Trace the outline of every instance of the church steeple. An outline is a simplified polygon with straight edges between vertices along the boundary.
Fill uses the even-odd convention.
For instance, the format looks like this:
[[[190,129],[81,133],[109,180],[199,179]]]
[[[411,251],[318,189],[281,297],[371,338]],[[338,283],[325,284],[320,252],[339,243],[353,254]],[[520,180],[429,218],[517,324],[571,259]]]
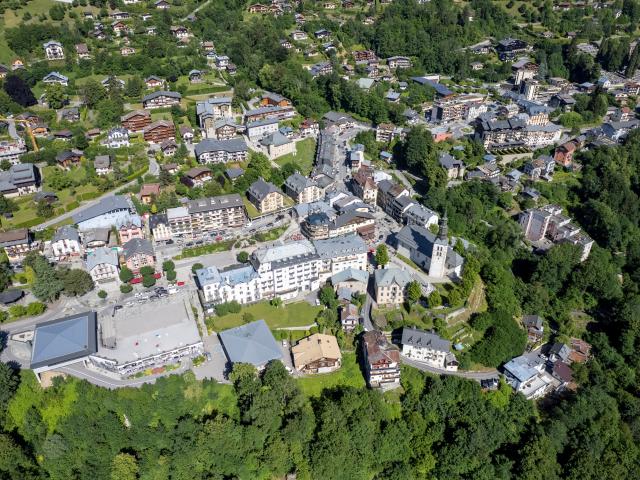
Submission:
[[[444,214],[441,218],[439,223],[438,240],[448,241],[448,232],[447,217],[446,210]]]

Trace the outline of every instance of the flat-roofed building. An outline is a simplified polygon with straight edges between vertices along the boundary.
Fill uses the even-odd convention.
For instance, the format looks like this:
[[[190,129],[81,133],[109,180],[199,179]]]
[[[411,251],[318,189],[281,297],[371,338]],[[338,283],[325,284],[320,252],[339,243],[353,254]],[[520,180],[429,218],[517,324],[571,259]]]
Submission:
[[[204,349],[191,306],[192,300],[187,292],[138,305],[125,307],[100,318],[98,351],[89,358],[90,365],[113,373],[122,377],[127,377],[148,369],[159,368],[180,362],[184,358],[194,358],[203,354]]]

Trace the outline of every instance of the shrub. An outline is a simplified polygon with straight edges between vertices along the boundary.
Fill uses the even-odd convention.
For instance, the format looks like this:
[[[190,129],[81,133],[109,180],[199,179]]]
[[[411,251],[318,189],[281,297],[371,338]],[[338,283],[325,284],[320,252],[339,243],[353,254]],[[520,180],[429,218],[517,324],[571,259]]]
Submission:
[[[174,271],[175,269],[175,264],[173,261],[169,260],[163,262],[162,267],[163,271],[167,272],[170,271]]]
[[[104,299],[108,296],[107,292],[103,290],[100,290],[97,294],[99,298]]]
[[[194,263],[191,268],[192,272],[193,273],[194,273],[198,270],[204,268],[203,264],[199,263]]]
[[[26,315],[32,316],[36,316],[41,314],[46,310],[46,306],[44,303],[38,302],[33,302],[29,304],[28,304],[26,308]]]
[[[121,286],[120,284],[120,289],[121,293],[129,293],[133,290],[133,286],[128,284],[122,284]]]
[[[147,288],[154,286],[156,284],[156,280],[154,276],[152,275],[143,275],[143,282],[142,282],[144,287]]]
[[[155,270],[153,267],[149,266],[145,266],[141,268],[140,269],[140,273],[143,277],[146,276],[150,276],[154,275],[155,271]]]
[[[177,276],[177,274],[174,269],[166,272],[166,279],[169,281],[175,281]]]
[[[215,307],[216,312],[218,316],[222,316],[233,313],[238,313],[242,310],[240,304],[236,301],[233,301],[220,304]]]

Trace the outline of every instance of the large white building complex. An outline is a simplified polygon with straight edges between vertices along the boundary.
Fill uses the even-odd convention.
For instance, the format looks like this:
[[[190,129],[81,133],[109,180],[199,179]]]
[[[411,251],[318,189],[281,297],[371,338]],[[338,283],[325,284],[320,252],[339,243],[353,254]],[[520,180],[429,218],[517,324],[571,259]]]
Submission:
[[[196,274],[206,304],[215,304],[233,301],[243,304],[270,298],[278,297],[284,300],[294,298],[302,292],[317,290],[330,276],[349,268],[367,271],[367,246],[358,235],[344,237],[310,242],[306,240],[288,243],[280,246],[260,248],[251,255],[249,265],[229,269],[221,271],[212,266],[198,270]]]

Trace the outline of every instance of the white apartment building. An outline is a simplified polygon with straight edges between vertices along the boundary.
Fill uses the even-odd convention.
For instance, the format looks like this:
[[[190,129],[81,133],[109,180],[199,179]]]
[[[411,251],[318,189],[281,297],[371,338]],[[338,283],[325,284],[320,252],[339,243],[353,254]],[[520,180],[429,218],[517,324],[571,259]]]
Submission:
[[[7,160],[13,165],[16,165],[20,163],[20,158],[23,154],[27,152],[26,146],[23,140],[20,137],[20,139],[9,141],[0,141],[0,162]]]
[[[56,259],[60,259],[64,257],[75,256],[79,256],[82,252],[82,247],[77,229],[71,226],[63,226],[56,231],[51,244],[53,255]]]
[[[359,236],[353,236],[317,241],[313,243],[306,240],[288,243],[280,246],[259,248],[250,256],[250,265],[220,272],[214,266],[196,271],[200,288],[203,291],[205,302],[213,304],[234,300],[240,303],[248,303],[263,299],[278,297],[284,300],[295,298],[300,292],[317,290],[326,279],[334,274],[349,268],[367,270],[367,246]]]
[[[435,368],[451,371],[457,371],[458,367],[458,363],[454,354],[450,352],[451,342],[443,339],[436,334],[413,328],[404,327],[402,333],[402,355],[408,358],[425,363]]]
[[[119,266],[118,255],[116,251],[106,247],[100,247],[87,254],[86,263],[86,269],[96,283],[101,283],[114,281],[118,281],[119,271]]]

